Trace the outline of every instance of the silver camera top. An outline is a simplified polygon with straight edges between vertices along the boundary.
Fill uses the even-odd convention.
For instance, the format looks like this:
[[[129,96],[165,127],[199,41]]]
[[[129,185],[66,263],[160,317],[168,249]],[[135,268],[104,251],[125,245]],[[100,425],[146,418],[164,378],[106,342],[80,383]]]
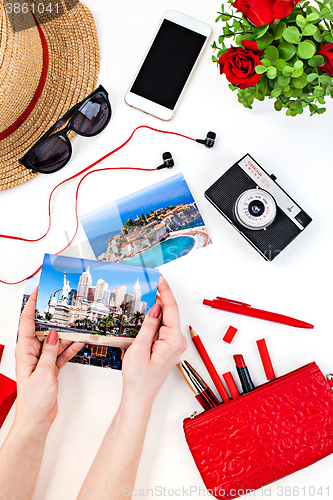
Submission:
[[[304,225],[297,220],[297,216],[302,212],[302,210],[275,181],[275,178],[270,177],[248,154],[242,160],[238,162],[238,166],[251,178],[255,181],[259,188],[265,191],[273,197],[273,200],[278,207],[287,215],[300,230],[304,230]],[[252,229],[261,229],[266,226],[261,226],[259,227],[252,227]],[[245,224],[239,219],[238,219],[243,225],[249,226]],[[273,219],[269,222],[271,223]]]

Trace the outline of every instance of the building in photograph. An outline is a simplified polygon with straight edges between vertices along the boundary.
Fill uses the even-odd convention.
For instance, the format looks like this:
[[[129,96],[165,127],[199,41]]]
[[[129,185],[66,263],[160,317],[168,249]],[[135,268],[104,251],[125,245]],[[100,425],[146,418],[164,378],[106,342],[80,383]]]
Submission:
[[[111,291],[107,289],[107,290],[104,291],[103,298],[103,303],[108,306],[110,302]]]
[[[87,299],[89,302],[93,302],[95,299],[95,292],[96,288],[95,286],[91,286],[88,288],[88,292]]]
[[[147,302],[141,301],[139,307],[139,312],[145,315],[146,315],[147,306]]]
[[[113,291],[112,291],[115,295],[115,305],[117,309],[119,309],[122,302],[123,302],[126,291],[126,287],[124,284],[113,289]]]
[[[108,283],[107,283],[102,279],[98,279],[96,286],[94,301],[97,302],[102,302],[104,298],[104,292],[108,290]]]
[[[90,267],[88,267],[86,271],[81,274],[77,290],[77,296],[79,297],[79,301],[80,297],[85,298],[87,299],[88,295],[88,290],[92,283],[92,277],[90,273]]]
[[[141,287],[139,283],[139,279],[138,278],[132,290],[131,294],[133,298],[132,299],[132,303],[130,312],[133,314],[137,311],[139,310],[139,308],[141,300],[142,293],[141,292]]]

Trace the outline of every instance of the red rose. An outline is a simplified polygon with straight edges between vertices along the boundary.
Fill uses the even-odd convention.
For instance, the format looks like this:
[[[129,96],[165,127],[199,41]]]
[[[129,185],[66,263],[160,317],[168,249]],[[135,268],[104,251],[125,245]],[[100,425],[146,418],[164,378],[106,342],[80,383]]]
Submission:
[[[318,53],[318,54],[323,56],[325,60],[325,63],[321,66],[320,67],[321,70],[325,72],[331,77],[333,77],[333,43],[328,43],[322,47]]]
[[[231,47],[220,57],[218,62],[220,66],[220,74],[224,73],[229,82],[234,85],[238,85],[240,89],[242,89],[255,86],[259,81],[262,75],[255,73],[255,67],[262,64],[258,55],[264,54],[264,51],[258,49],[257,42],[247,40],[243,40],[242,44],[244,48],[240,47]]]
[[[292,12],[299,0],[235,0],[232,5],[255,25],[258,26],[262,26],[273,23],[277,19],[279,20],[287,16]]]

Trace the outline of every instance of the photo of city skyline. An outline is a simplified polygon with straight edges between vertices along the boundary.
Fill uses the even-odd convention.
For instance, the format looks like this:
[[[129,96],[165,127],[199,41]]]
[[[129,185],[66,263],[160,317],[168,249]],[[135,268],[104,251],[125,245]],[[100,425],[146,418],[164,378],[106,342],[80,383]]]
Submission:
[[[155,302],[159,277],[159,272],[153,269],[142,268],[61,256],[45,254],[39,284],[35,315],[36,331],[42,333],[55,328],[66,340],[83,341],[87,344],[71,361],[77,363],[121,369],[123,356],[127,347],[137,334],[146,314]],[[29,284],[30,293],[26,292],[23,298],[24,305],[33,289]]]
[[[205,246],[211,243],[208,231],[193,197],[182,174],[178,174],[81,216],[80,219],[95,256],[100,261],[125,264],[135,266],[155,268]]]

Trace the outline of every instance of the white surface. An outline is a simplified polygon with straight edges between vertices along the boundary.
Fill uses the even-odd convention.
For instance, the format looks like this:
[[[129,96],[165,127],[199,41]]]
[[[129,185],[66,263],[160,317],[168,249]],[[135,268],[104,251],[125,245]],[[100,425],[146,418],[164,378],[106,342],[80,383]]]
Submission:
[[[183,331],[189,341],[187,350],[183,357],[191,362],[210,383],[209,377],[189,337],[188,324],[192,325],[200,335],[219,372],[234,371],[232,353],[243,353],[256,385],[266,380],[254,340],[266,338],[276,372],[281,375],[311,361],[316,361],[324,373],[333,372],[331,310],[332,188],[333,184],[331,159],[333,102],[329,102],[324,116],[309,117],[306,111],[303,116],[292,118],[273,111],[273,102],[256,103],[252,111],[242,108],[211,60],[211,47],[206,49],[173,119],[166,124],[129,107],[124,103],[124,95],[161,17],[167,9],[176,9],[213,26],[212,41],[218,37],[220,26],[213,23],[220,3],[212,0],[148,0],[119,2],[87,0],[97,23],[101,53],[100,82],[108,89],[113,109],[113,117],[107,129],[98,137],[91,139],[77,137],[73,142],[73,158],[63,171],[47,176],[39,176],[25,184],[0,194],[1,233],[32,237],[41,235],[47,226],[47,203],[50,191],[57,183],[88,165],[124,141],[137,125],[145,124],[202,139],[210,129],[217,133],[217,145],[211,150],[187,140],[141,130],[125,149],[104,162],[101,166],[158,166],[163,151],[172,151],[176,164],[173,170],[148,173],[125,171],[105,172],[92,175],[83,183],[79,199],[79,210],[84,212],[181,171],[185,176],[211,233],[213,245],[164,266],[162,271],[172,287],[179,304]],[[60,373],[59,414],[49,436],[41,471],[33,500],[69,500],[75,497],[117,407],[121,392],[121,371],[69,364]],[[204,197],[204,192],[228,167],[249,152],[261,166],[278,177],[278,182],[314,220],[308,227],[273,263],[265,262]],[[200,407],[174,368],[155,403],[136,483],[137,488],[161,488],[204,487],[183,438],[182,419]],[[71,181],[57,192],[52,205],[53,219],[51,234],[38,244],[0,241],[0,279],[10,281],[22,279],[39,266],[45,252],[54,253],[64,246],[75,227],[73,208],[76,181]],[[246,302],[261,308],[289,315],[315,324],[315,330],[302,330],[213,310],[202,305],[202,298],[212,299],[216,294]],[[24,285],[0,286],[1,343],[6,344],[0,372],[15,378],[14,352],[18,317]],[[323,498],[328,497],[326,487],[330,486],[330,498],[333,494],[332,470],[333,456],[271,486],[270,498],[288,497],[288,490],[279,490],[278,486],[299,488],[299,498],[310,498],[313,486],[316,492],[322,486]],[[81,232],[67,255],[93,257]],[[221,339],[230,323],[240,329],[230,347]],[[0,432],[1,443],[8,433],[14,414],[13,409]],[[203,494],[193,492],[191,498],[202,498]]]

